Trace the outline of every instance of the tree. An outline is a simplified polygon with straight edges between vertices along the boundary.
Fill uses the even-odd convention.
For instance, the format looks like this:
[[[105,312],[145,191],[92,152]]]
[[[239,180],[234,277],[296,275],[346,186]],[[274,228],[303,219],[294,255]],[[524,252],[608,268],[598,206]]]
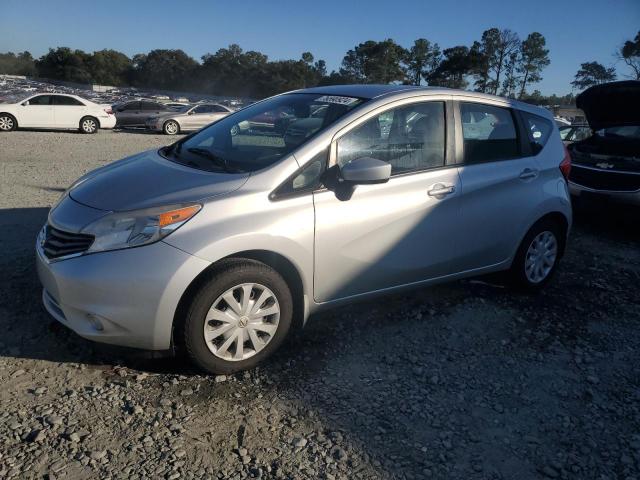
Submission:
[[[541,71],[551,63],[548,56],[549,50],[545,48],[546,44],[545,36],[537,32],[533,32],[527,36],[521,45],[520,62],[517,69],[522,76],[518,98],[522,98],[526,91],[526,87],[530,84],[536,83],[542,80]]]
[[[133,66],[132,61],[124,54],[118,51],[106,49],[94,52],[88,61],[88,67],[92,78],[95,83],[106,85],[126,85],[130,84]]]
[[[622,60],[630,67],[636,80],[640,80],[640,30],[634,40],[629,40],[624,43],[620,50],[619,55]]]
[[[92,78],[88,63],[90,59],[91,55],[81,50],[72,50],[67,47],[59,47],[55,49],[49,49],[48,53],[35,62],[38,74],[41,77],[66,81],[84,83],[92,83]]]
[[[406,75],[409,82],[414,85],[421,85],[423,79],[427,79],[436,69],[441,59],[441,53],[438,44],[433,44],[427,39],[421,38],[414,41],[414,44],[408,52],[405,60],[406,66]]]
[[[198,67],[198,63],[182,50],[171,50],[157,49],[151,51],[146,55],[138,55],[134,56],[134,79],[136,84],[142,86],[152,86],[156,88],[171,90],[185,90],[192,86],[192,79]]]
[[[29,51],[25,51],[17,54],[12,52],[0,53],[0,73],[14,75],[19,75],[32,76],[36,74],[36,70],[34,60]]]
[[[361,82],[368,83],[380,83],[387,84],[396,81],[402,81],[406,78],[401,64],[406,57],[407,51],[391,39],[387,39],[380,42],[370,40],[360,44],[353,49],[348,51],[343,59],[340,74],[345,77]]]
[[[502,85],[501,96],[512,98],[515,98],[517,88],[519,79],[517,75],[517,68],[521,60],[519,51],[514,51],[509,56],[505,63],[504,72],[504,78]]]
[[[199,87],[206,92],[224,95],[241,95],[253,97],[257,96],[257,92],[265,90],[266,76],[266,71],[268,60],[267,56],[258,52],[252,51],[243,52],[242,48],[235,43],[225,48],[221,48],[214,54],[207,54],[202,57],[202,65],[199,71]]]
[[[570,84],[576,89],[582,90],[591,86],[612,81],[616,79],[615,69],[612,67],[608,68],[597,62],[587,62],[581,64],[581,67],[576,74],[574,80]]]
[[[508,29],[499,30],[498,28],[490,28],[483,33],[481,41],[473,45],[471,51],[473,59],[473,68],[476,79],[475,85],[478,91],[497,94],[501,86],[501,77],[503,76],[507,63],[518,50],[520,45],[520,41],[518,35],[514,32]]]
[[[468,84],[466,76],[471,73],[472,63],[468,47],[464,46],[456,46],[443,51],[443,58],[439,65],[429,77],[428,80],[429,85],[434,85],[460,89],[466,88]]]

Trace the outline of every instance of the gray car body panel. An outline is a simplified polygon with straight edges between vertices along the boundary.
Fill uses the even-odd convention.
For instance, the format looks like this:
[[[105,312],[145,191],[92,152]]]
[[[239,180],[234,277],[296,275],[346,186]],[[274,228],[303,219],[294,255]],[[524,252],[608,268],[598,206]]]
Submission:
[[[370,86],[320,87],[304,91],[371,98],[297,148],[291,155],[252,175],[209,174],[174,164],[150,151],[90,175],[71,192],[71,196],[98,209],[130,209],[166,203],[198,201],[204,205],[199,213],[162,241],[196,260],[183,268],[179,285],[168,301],[163,293],[159,300],[164,311],[160,313],[156,304],[146,306],[147,314],[160,322],[171,322],[180,296],[186,289],[188,275],[194,280],[206,267],[226,257],[262,252],[280,255],[290,262],[300,276],[306,316],[320,309],[418,285],[423,285],[509,268],[523,235],[538,219],[551,212],[562,214],[571,224],[571,209],[567,187],[558,167],[565,153],[552,115],[540,108],[488,95],[442,89],[376,85]],[[350,200],[338,199],[335,192],[325,189],[275,201],[269,195],[319,153],[329,148],[329,165],[336,163],[336,140],[370,118],[390,108],[414,102],[455,100],[479,102],[527,111],[550,119],[555,130],[538,156],[476,165],[461,165],[458,150],[452,148],[445,167],[392,177],[387,183],[357,186]],[[81,270],[82,262],[121,257],[117,251],[70,259]],[[426,193],[437,184],[451,185],[453,193],[439,199]],[[138,249],[145,257],[152,249],[151,245],[122,251],[122,258],[133,259]],[[114,274],[93,286],[109,293],[118,277]],[[526,181],[517,177],[526,167],[536,171],[535,178]],[[170,336],[153,339],[154,348],[170,344]],[[162,325],[158,331],[171,332],[171,325]],[[139,283],[131,288],[146,289]],[[137,182],[126,178],[135,175]]]

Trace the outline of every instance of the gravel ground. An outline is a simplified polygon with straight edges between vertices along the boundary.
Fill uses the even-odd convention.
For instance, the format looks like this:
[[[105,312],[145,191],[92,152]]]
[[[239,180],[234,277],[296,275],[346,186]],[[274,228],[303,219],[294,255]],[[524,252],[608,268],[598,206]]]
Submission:
[[[260,369],[230,377],[204,377],[179,358],[152,359],[145,353],[103,346],[82,339],[50,319],[40,305],[40,289],[34,269],[33,242],[51,204],[72,181],[86,171],[131,153],[169,143],[170,138],[139,133],[101,132],[96,136],[47,132],[14,132],[0,136],[0,224],[4,231],[0,261],[0,377],[0,478],[189,478],[368,479],[372,478],[513,479],[553,478],[582,479],[640,479],[640,294],[640,212],[630,207],[583,205],[577,212],[572,238],[558,275],[542,294],[521,296],[482,280],[463,281],[339,309],[312,317],[307,329]]]

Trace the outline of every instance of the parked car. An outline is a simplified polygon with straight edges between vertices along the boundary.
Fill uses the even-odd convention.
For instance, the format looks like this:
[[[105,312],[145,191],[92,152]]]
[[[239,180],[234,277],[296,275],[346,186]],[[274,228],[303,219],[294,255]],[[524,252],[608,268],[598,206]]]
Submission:
[[[22,98],[12,103],[0,104],[0,131],[9,131],[19,128],[69,129],[78,130],[84,133],[96,133],[100,128],[110,129],[115,126],[115,118],[109,106],[96,104],[76,95],[58,94],[39,94]]]
[[[562,141],[567,145],[576,141],[580,141],[585,139],[592,135],[591,127],[587,124],[573,124],[571,125],[567,125],[559,126],[559,131]]]
[[[184,107],[180,110],[151,117],[146,121],[146,127],[151,130],[162,132],[168,135],[174,135],[181,132],[185,132],[197,130],[228,115],[232,112],[229,108],[216,104],[199,104],[194,106]]]
[[[598,85],[587,89],[576,98],[577,106],[584,110],[590,127],[595,133],[584,140],[573,143],[569,147],[573,160],[573,166],[570,177],[570,192],[577,197],[594,197],[598,199],[608,198],[614,200],[640,205],[640,81],[622,81]]]
[[[37,261],[45,306],[52,316],[87,339],[155,350],[182,347],[197,365],[212,373],[228,373],[253,367],[275,352],[293,327],[303,325],[310,313],[383,294],[502,270],[520,288],[539,289],[549,281],[563,253],[572,217],[566,178],[571,165],[552,117],[546,110],[512,100],[472,92],[393,85],[353,85],[310,88],[272,97],[232,114],[164,148],[143,152],[88,173],[73,184],[51,211],[37,241]],[[297,115],[284,131],[232,133],[238,124],[269,116],[284,109]],[[380,123],[391,119],[391,126],[383,133]],[[326,110],[320,119],[310,115],[321,108]]]
[[[135,100],[112,106],[117,120],[116,126],[120,128],[139,127],[144,127],[148,118],[161,114],[175,111],[175,109],[169,106],[159,102],[148,100]]]

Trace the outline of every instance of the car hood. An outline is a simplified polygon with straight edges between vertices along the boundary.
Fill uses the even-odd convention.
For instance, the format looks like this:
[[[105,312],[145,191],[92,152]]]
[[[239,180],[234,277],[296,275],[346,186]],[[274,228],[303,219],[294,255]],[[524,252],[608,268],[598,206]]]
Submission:
[[[630,125],[640,125],[640,81],[620,81],[597,85],[589,88],[576,97],[576,106],[584,111],[590,126],[595,130],[617,126]]]
[[[157,151],[151,150],[129,157],[88,173],[76,182],[69,192],[70,197],[80,203],[93,208],[108,211],[125,211],[156,206],[178,204],[197,201],[231,192],[241,187],[249,177],[249,173],[232,174],[203,171],[184,166],[165,159]]]

